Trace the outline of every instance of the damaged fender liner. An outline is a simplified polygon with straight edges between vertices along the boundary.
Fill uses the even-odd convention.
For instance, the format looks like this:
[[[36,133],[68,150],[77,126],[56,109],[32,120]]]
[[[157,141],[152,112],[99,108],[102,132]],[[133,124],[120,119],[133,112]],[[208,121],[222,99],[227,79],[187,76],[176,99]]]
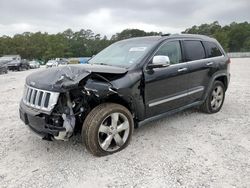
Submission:
[[[19,111],[21,120],[34,132],[44,138],[50,138],[50,136],[58,136],[59,132],[61,131],[65,131],[65,128],[63,127],[57,127],[52,125],[46,124],[44,118],[42,117],[37,116],[38,114],[35,115],[33,111],[32,113],[21,101]]]

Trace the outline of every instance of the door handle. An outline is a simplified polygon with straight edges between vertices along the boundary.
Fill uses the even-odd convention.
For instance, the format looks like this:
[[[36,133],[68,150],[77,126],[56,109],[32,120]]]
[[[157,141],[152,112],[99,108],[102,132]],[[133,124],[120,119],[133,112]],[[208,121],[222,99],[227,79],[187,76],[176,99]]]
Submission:
[[[188,70],[187,68],[180,68],[179,67],[178,72],[184,72]]]
[[[213,62],[209,62],[205,64],[208,66],[211,66],[215,63]]]

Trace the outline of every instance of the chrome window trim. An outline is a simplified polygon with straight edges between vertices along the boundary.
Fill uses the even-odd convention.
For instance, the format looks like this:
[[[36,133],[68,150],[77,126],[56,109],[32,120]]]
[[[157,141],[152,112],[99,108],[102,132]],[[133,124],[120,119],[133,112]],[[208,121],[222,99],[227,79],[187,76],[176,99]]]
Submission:
[[[207,61],[215,59],[219,59],[220,58],[225,57],[225,55],[220,55],[222,56],[219,56],[207,58],[196,60],[183,62],[186,63],[191,63],[202,62],[200,61],[204,62],[202,61]]]

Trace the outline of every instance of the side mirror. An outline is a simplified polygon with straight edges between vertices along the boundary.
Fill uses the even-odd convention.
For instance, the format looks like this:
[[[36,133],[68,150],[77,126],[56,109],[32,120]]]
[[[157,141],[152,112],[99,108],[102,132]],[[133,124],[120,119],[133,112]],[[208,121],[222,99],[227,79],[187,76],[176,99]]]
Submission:
[[[152,63],[148,64],[148,66],[147,66],[149,69],[158,68],[166,67],[170,65],[170,60],[168,56],[158,55],[157,55],[153,57]]]

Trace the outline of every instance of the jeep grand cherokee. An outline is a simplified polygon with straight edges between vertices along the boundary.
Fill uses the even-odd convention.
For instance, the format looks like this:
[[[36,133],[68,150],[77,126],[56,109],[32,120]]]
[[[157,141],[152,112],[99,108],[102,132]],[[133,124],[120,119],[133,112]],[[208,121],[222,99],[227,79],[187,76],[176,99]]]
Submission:
[[[229,66],[230,60],[220,45],[216,40],[209,37],[198,35],[170,35],[168,36],[161,36],[134,38],[117,42],[108,47],[95,56],[86,64],[52,68],[31,74],[26,79],[24,94],[20,104],[20,117],[32,130],[48,140],[68,140],[75,132],[80,131],[86,147],[91,153],[97,156],[101,156],[114,153],[125,148],[131,139],[133,128],[150,121],[190,107],[199,106],[205,113],[217,113],[222,107],[229,81]]]

